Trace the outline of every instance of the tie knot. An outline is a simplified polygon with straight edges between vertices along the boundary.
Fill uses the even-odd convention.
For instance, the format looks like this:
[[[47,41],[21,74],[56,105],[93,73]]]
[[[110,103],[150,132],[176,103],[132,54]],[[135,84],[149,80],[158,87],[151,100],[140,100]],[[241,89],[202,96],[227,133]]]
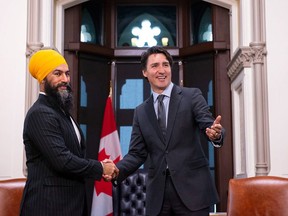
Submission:
[[[165,96],[166,95],[161,94],[159,95],[158,96],[158,101],[161,102],[162,102]]]

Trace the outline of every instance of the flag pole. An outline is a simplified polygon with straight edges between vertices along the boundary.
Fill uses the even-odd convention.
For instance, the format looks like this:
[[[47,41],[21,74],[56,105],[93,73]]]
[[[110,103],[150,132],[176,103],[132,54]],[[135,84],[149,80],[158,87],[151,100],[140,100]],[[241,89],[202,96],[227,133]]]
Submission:
[[[109,96],[112,100],[112,80],[110,80],[110,87],[109,92]]]
[[[110,84],[110,88],[109,97],[111,97],[112,105],[114,111],[114,115],[118,115],[117,114],[115,107],[115,103],[116,103],[113,98],[113,94],[117,94],[117,90],[115,89],[116,83],[115,85],[116,71],[116,62],[114,59],[111,63],[111,73]],[[116,99],[115,95],[114,96]]]

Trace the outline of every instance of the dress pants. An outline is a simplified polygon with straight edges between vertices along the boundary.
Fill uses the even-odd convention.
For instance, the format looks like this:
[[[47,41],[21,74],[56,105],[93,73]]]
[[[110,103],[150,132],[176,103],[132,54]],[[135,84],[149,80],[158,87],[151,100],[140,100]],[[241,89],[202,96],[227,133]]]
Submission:
[[[172,182],[169,170],[167,168],[166,176],[165,191],[164,198],[162,206],[162,208],[159,215],[157,216],[209,216],[209,212],[210,208],[209,207],[196,211],[192,211],[186,207],[182,201],[181,200]]]

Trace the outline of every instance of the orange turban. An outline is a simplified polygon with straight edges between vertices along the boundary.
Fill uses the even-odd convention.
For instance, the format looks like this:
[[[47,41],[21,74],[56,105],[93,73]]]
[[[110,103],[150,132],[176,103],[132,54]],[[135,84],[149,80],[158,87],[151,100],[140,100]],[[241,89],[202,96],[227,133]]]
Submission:
[[[56,51],[51,49],[46,49],[48,50],[40,50],[33,54],[30,60],[29,65],[29,69],[30,73],[34,78],[38,80],[39,83],[51,72],[56,68],[61,65],[64,64],[68,65],[66,61],[63,56]]]

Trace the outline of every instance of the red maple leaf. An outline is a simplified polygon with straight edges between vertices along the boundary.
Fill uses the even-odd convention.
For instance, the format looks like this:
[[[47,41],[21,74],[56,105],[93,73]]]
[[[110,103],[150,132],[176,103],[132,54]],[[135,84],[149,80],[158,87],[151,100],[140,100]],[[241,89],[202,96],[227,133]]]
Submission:
[[[96,191],[96,195],[99,196],[100,193],[104,193],[110,196],[112,196],[112,186],[111,182],[105,182],[103,178],[99,181],[95,181],[94,186]],[[105,159],[109,159],[110,157],[110,155],[107,155],[104,147],[99,153],[98,158],[99,161],[101,161]],[[120,156],[119,156],[113,161],[115,164],[120,160]]]

